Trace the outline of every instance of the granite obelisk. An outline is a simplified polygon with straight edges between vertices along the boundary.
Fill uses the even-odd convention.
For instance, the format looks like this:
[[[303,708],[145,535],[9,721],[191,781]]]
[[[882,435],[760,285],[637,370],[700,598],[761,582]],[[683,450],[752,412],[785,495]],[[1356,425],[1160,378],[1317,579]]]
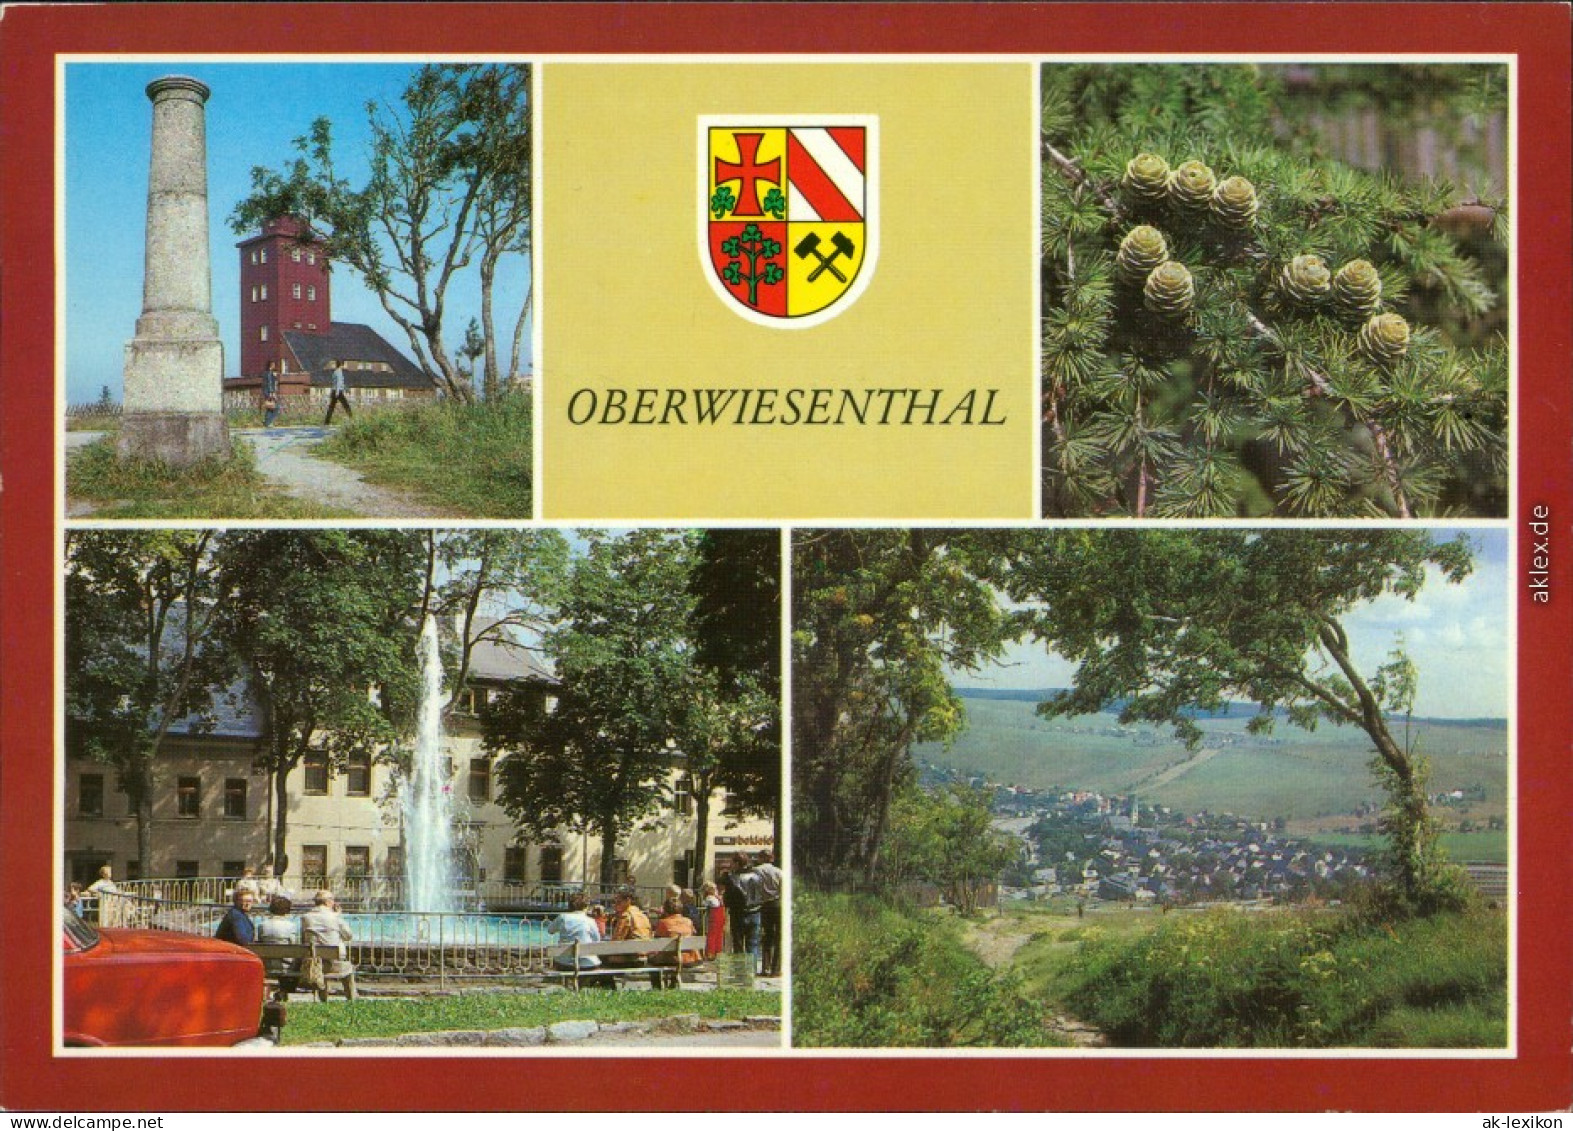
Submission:
[[[143,307],[134,338],[126,345],[124,376],[124,414],[116,448],[123,458],[150,459],[181,467],[208,458],[228,458],[232,450],[222,406],[223,350],[212,309],[207,196],[205,106],[210,90],[197,79],[167,75],[146,86],[153,112],[147,217]]]

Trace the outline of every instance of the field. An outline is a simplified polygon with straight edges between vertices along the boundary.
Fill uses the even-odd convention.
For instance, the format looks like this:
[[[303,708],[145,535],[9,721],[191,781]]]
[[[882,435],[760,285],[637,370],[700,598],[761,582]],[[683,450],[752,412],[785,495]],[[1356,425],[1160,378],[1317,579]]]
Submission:
[[[1113,713],[1054,720],[1036,716],[1033,701],[979,698],[963,694],[970,725],[949,749],[933,743],[915,747],[915,759],[1031,789],[1081,789],[1110,794],[1138,793],[1143,804],[1162,804],[1190,813],[1201,809],[1262,818],[1278,817],[1309,823],[1348,817],[1361,808],[1380,804],[1380,794],[1369,773],[1370,744],[1355,728],[1324,725],[1309,733],[1280,722],[1271,735],[1253,736],[1246,732],[1247,713],[1200,721],[1206,736],[1199,751],[1191,753],[1164,728],[1141,723],[1123,727]],[[1422,720],[1413,725],[1419,748],[1432,761],[1431,791],[1472,790],[1484,797],[1438,813],[1446,826],[1466,817],[1479,824],[1506,813],[1507,733],[1504,721],[1462,722]]]

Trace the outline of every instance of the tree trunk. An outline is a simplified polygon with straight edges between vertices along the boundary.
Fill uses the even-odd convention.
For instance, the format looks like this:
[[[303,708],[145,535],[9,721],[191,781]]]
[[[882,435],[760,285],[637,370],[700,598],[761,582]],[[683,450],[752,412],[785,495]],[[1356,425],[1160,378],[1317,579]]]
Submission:
[[[493,314],[493,286],[498,255],[489,247],[483,255],[480,263],[481,317],[484,344],[483,397],[488,402],[494,401],[499,393],[498,363]]]
[[[144,878],[156,875],[153,866],[153,841],[152,837],[153,815],[153,768],[149,759],[141,763],[135,772],[135,781],[132,787],[132,798],[136,815],[138,860],[141,873]]]
[[[709,830],[709,805],[714,789],[713,774],[705,774],[694,778],[695,785],[694,796],[697,820],[693,852],[693,863],[690,873],[688,886],[697,889],[703,881],[706,865]]]
[[[524,329],[529,318],[533,286],[527,286],[525,297],[515,324],[512,340],[508,375],[511,380],[520,377],[520,362],[522,351]]]
[[[275,875],[279,877],[283,876],[288,864],[286,845],[288,826],[287,810],[288,806],[287,784],[289,773],[289,765],[280,765],[274,772],[274,791],[275,797],[274,810],[273,855],[275,862]]]
[[[614,818],[605,818],[602,823],[601,856],[599,871],[599,884],[608,887],[616,883],[615,872],[615,856],[618,843],[618,828]]]

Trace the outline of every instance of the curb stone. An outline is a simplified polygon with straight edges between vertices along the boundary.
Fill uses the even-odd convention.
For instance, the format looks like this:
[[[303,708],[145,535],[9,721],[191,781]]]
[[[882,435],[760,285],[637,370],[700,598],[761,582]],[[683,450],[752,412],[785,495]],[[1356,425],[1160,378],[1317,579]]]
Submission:
[[[506,1046],[513,1047],[542,1045],[547,1041],[547,1031],[545,1027],[536,1027],[532,1028],[509,1028],[489,1032],[482,1043],[488,1046]]]
[[[705,1028],[712,1031],[739,1030],[746,1028],[745,1022],[737,1020],[712,1020],[704,1023]]]
[[[597,1033],[600,1027],[596,1021],[564,1021],[551,1024],[547,1030],[547,1039],[554,1043],[574,1042],[584,1040]]]

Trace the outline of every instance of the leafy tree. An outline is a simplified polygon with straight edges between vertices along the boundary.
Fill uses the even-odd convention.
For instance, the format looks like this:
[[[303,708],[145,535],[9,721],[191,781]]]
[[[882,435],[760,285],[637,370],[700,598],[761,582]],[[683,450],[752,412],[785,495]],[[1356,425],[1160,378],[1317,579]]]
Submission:
[[[691,768],[700,749],[710,749],[709,789],[696,772],[696,797],[708,798],[714,788],[726,788],[740,814],[769,815],[775,822],[775,843],[781,844],[780,615],[781,534],[774,530],[710,530],[700,533],[689,587],[695,601],[692,630],[697,664],[711,674],[712,687],[702,687],[695,704],[698,709],[685,748],[691,752]],[[702,872],[708,828],[706,806],[701,806],[696,841],[697,868]]]
[[[1053,652],[1079,664],[1073,686],[1038,707],[1045,716],[1083,716],[1120,703],[1122,721],[1166,722],[1192,748],[1202,739],[1194,712],[1221,710],[1230,699],[1248,699],[1259,706],[1250,731],[1268,733],[1282,711],[1292,724],[1312,730],[1320,720],[1361,728],[1374,745],[1373,768],[1389,798],[1382,823],[1395,890],[1404,904],[1424,910],[1452,899],[1458,876],[1445,862],[1426,803],[1426,762],[1411,743],[1394,736],[1389,717],[1412,709],[1418,675],[1402,651],[1367,677],[1356,666],[1343,620],[1354,609],[1387,594],[1414,600],[1434,567],[1447,582],[1461,582],[1474,564],[1467,538],[1438,543],[1427,533],[1389,530],[1362,534],[1325,530],[1245,531],[1054,531],[1020,544],[1004,578],[1010,598],[1027,603],[1030,628]]]
[[[286,858],[289,776],[308,754],[321,755],[331,769],[342,764],[351,752],[385,753],[409,728],[418,677],[414,646],[418,637],[423,558],[421,539],[415,532],[338,530],[298,531],[263,530],[225,535],[219,553],[236,590],[222,621],[223,641],[248,668],[247,686],[265,726],[257,763],[272,775],[274,798],[273,856],[282,871]]]
[[[981,895],[1021,853],[1017,842],[992,827],[988,790],[956,784],[945,790],[929,791],[913,785],[901,791],[893,802],[889,833],[883,856],[882,870],[892,882],[921,881],[938,885],[948,902],[965,916],[976,912]]]
[[[449,664],[449,707],[468,686],[474,647],[483,643],[539,648],[534,642],[554,621],[568,570],[568,546],[561,533],[550,530],[477,530],[469,531],[429,531],[424,535],[425,589],[419,606],[453,627],[454,656]]]
[[[229,662],[221,649],[211,647],[217,617],[223,612],[230,593],[213,552],[214,534],[202,531],[72,531],[67,533],[65,595],[65,738],[70,754],[111,764],[136,816],[138,858],[146,870],[153,866],[153,803],[157,757],[171,728],[184,719],[193,731],[203,728],[214,690],[225,682]]]
[[[1450,512],[1506,512],[1507,361],[1499,327],[1505,273],[1503,200],[1448,185],[1359,171],[1330,158],[1299,100],[1284,97],[1282,71],[1254,66],[1053,64],[1042,72],[1044,496],[1049,515],[1410,517]],[[1457,67],[1468,79],[1440,88],[1443,119],[1506,105],[1502,67]],[[1421,86],[1405,67],[1366,67],[1399,88]]]
[[[531,238],[529,68],[524,65],[441,64],[419,67],[404,90],[399,107],[368,105],[371,139],[369,180],[358,189],[336,172],[331,121],[320,117],[296,143],[297,157],[279,169],[253,168],[251,194],[235,207],[230,224],[240,234],[283,214],[306,219],[333,261],[355,271],[378,296],[386,313],[406,332],[411,350],[427,375],[459,401],[472,401],[474,390],[443,342],[447,292],[454,275],[476,262],[480,275],[485,389],[498,388],[499,373],[493,292],[497,267],[503,256],[528,253]],[[531,297],[527,288],[513,330],[509,375],[517,373]]]
[[[1014,628],[987,579],[1010,534],[967,530],[805,530],[796,533],[793,557],[793,728],[796,865],[810,874],[828,877],[858,872],[870,880],[877,874],[893,796],[911,772],[909,749],[916,742],[949,740],[964,724],[963,706],[950,687],[949,670],[973,667],[997,656]]]
[[[521,829],[539,836],[559,827],[598,834],[601,842],[600,883],[613,883],[616,851],[625,833],[671,797],[670,779],[685,717],[684,692],[692,679],[692,649],[686,636],[693,605],[687,586],[692,553],[691,537],[652,530],[639,530],[617,537],[598,531],[586,533],[587,551],[574,560],[557,624],[545,634],[545,646],[561,682],[556,709],[542,716],[523,693],[506,694],[483,717],[487,749],[507,755],[499,771],[499,798]]]

